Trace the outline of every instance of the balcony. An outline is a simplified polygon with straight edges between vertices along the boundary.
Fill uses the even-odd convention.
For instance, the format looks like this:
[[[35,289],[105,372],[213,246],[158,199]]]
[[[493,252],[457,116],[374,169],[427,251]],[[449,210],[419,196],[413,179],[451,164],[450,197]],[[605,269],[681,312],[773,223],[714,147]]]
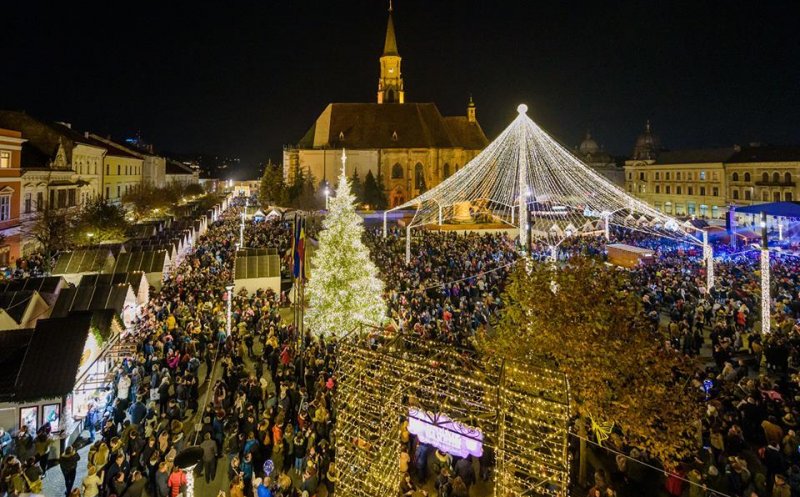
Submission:
[[[796,182],[792,181],[787,182],[785,181],[756,181],[755,184],[756,186],[765,187],[795,187]]]

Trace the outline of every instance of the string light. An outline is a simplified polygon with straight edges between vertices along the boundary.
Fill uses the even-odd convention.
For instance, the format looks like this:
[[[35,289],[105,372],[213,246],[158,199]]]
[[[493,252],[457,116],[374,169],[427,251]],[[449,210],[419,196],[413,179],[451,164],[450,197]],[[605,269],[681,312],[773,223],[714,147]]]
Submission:
[[[554,246],[570,236],[607,234],[609,224],[700,245],[700,241],[690,234],[687,227],[643,202],[631,196],[575,157],[570,151],[558,143],[525,114],[527,107],[523,104],[518,107],[519,116],[485,149],[464,167],[432,189],[392,210],[416,208],[415,215],[408,227],[419,227],[454,219],[468,208],[473,214],[484,215],[496,222],[519,228],[520,240],[525,247],[529,222],[531,236]]]
[[[766,334],[770,333],[771,323],[771,305],[770,282],[770,271],[769,252],[767,248],[762,248],[760,261],[761,277],[761,311],[762,333]]]
[[[363,336],[347,337],[338,344],[337,393],[335,400],[337,415],[336,458],[340,474],[336,492],[346,496],[369,497],[396,493],[402,476],[397,470],[399,456],[404,447],[400,438],[401,419],[408,416],[410,407],[446,414],[451,420],[479,429],[484,436],[484,445],[493,448],[495,453],[495,496],[539,495],[566,496],[569,484],[568,425],[570,415],[567,379],[562,373],[514,362],[480,357],[403,333],[384,343],[368,346]]]

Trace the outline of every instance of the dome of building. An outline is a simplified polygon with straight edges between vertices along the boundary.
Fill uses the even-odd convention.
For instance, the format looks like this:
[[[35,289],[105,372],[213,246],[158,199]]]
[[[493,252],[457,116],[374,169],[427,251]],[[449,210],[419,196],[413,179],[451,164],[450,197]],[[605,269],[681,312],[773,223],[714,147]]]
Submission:
[[[591,135],[588,131],[585,138],[581,143],[579,148],[580,153],[584,155],[592,155],[597,154],[600,150],[600,148],[596,141],[592,139]]]
[[[644,132],[638,136],[632,156],[633,160],[650,160],[655,159],[658,152],[661,148],[659,139],[656,135],[652,133],[650,122],[651,121],[647,120]]]

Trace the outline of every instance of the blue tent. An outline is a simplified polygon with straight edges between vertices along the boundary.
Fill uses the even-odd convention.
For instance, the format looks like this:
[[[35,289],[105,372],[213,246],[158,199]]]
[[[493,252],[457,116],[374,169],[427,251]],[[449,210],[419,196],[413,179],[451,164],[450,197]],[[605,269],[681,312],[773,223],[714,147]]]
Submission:
[[[800,218],[800,202],[774,202],[770,203],[764,203],[741,207],[736,207],[735,212],[738,214],[761,214],[762,212],[769,216],[781,217]]]

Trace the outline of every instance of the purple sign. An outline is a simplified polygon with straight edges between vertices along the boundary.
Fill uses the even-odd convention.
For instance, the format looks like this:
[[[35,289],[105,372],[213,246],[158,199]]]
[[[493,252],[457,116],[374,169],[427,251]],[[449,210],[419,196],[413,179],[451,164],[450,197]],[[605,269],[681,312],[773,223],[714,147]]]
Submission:
[[[417,436],[420,442],[434,446],[444,452],[460,457],[467,457],[469,454],[479,458],[483,452],[483,435],[481,431],[452,420],[446,414],[434,414],[415,408],[409,408],[408,432]]]

